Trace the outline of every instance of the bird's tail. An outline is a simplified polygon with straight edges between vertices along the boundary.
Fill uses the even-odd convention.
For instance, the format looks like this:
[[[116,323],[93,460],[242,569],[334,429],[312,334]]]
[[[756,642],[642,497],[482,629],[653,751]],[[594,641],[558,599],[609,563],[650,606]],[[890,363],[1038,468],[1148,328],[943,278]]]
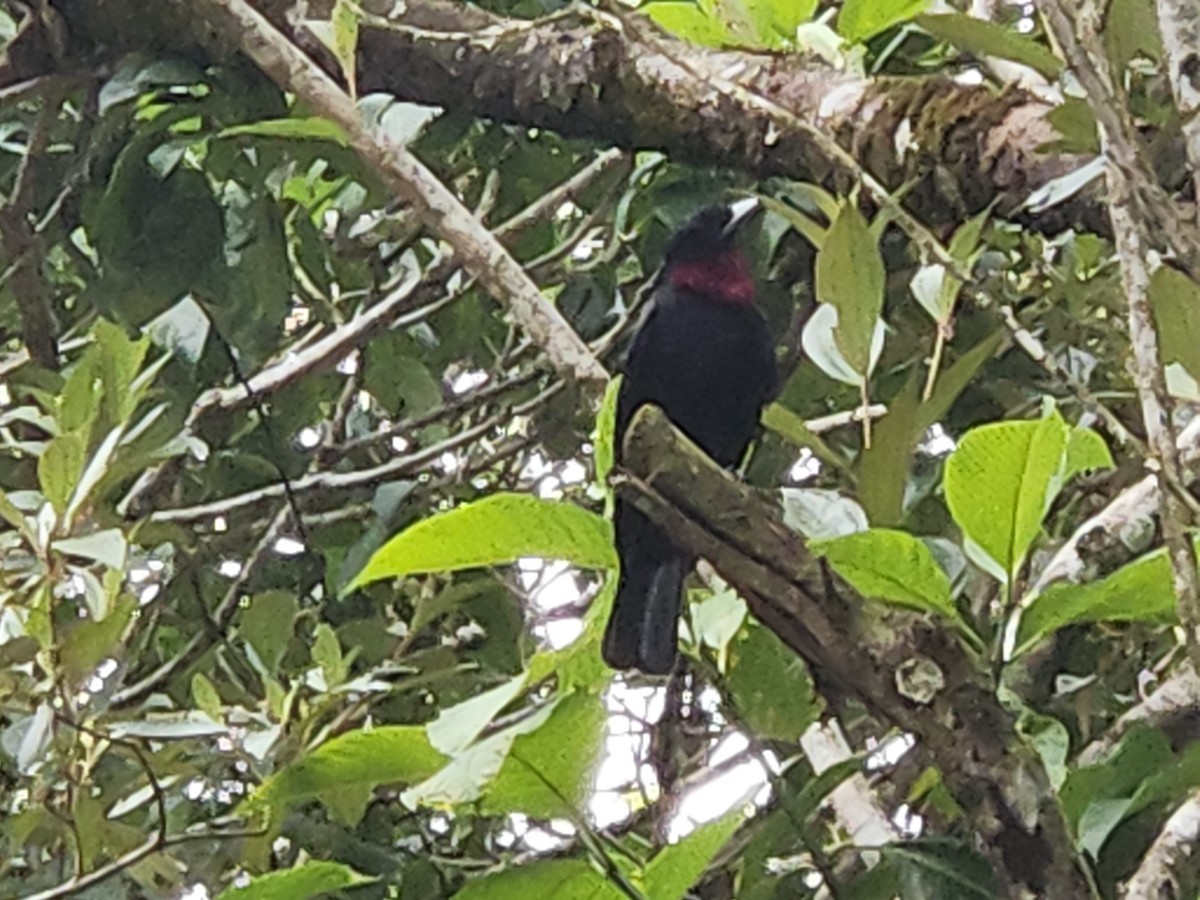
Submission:
[[[647,674],[663,675],[671,673],[676,659],[678,621],[682,607],[683,584],[688,562],[670,543],[659,529],[635,511],[626,507],[617,511],[617,541],[621,562],[621,571],[612,612],[608,622],[602,647],[603,658],[610,667],[620,670],[638,669]]]

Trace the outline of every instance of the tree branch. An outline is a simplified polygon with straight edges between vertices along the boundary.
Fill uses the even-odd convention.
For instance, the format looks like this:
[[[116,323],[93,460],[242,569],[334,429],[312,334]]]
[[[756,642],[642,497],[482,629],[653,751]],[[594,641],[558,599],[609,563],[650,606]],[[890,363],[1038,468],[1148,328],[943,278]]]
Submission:
[[[996,202],[998,211],[1051,231],[1074,225],[1107,229],[1098,191],[1086,192],[1035,218],[1018,212],[1029,193],[1078,167],[1078,156],[1043,152],[1059,136],[1047,118],[1054,107],[1019,91],[997,93],[987,86],[962,86],[947,78],[870,80],[814,63],[810,57],[705,50],[660,35],[650,44],[612,18],[581,7],[543,21],[523,22],[496,17],[467,6],[430,0],[410,0],[390,19],[365,21],[361,30],[358,81],[361,90],[390,92],[405,100],[470,111],[482,116],[633,149],[660,149],[679,162],[730,167],[759,176],[823,182],[832,174],[829,158],[811,140],[812,129],[831,136],[872,175],[889,185],[912,184],[906,204],[925,221],[941,227]],[[789,111],[804,127],[784,122],[754,96]],[[713,78],[728,80],[742,89],[742,96],[712,90]]]
[[[1157,12],[1166,55],[1167,71],[1172,87],[1186,144],[1186,150],[1195,187],[1195,205],[1200,213],[1200,7],[1192,0],[1157,0]]]
[[[585,383],[604,384],[609,376],[571,327],[501,244],[423,164],[403,146],[383,143],[383,138],[368,129],[351,98],[317,65],[244,0],[203,0],[194,6],[218,32],[238,47],[278,85],[300,97],[319,114],[336,123],[345,132],[349,144],[397,196],[412,204],[424,224],[448,243],[465,269],[479,280],[542,349],[553,366],[567,378]],[[179,7],[184,0],[172,0]]]
[[[636,415],[625,441],[624,460],[631,474],[618,489],[685,547],[708,560],[743,597],[756,617],[809,662],[818,677],[829,679],[861,698],[867,707],[918,739],[921,748],[939,765],[946,783],[964,809],[974,811],[975,824],[989,846],[991,858],[1013,888],[1024,883],[1038,896],[1071,898],[1091,896],[1083,874],[1076,864],[1073,845],[1042,766],[1017,740],[1012,716],[1000,704],[967,653],[940,629],[919,621],[902,620],[888,638],[856,633],[852,622],[842,623],[825,592],[821,571],[799,535],[787,528],[778,512],[757,493],[717,468],[653,407]],[[947,688],[923,707],[902,696],[892,675],[900,663],[917,655],[927,658],[942,670]],[[847,585],[839,585],[839,596],[861,600]]]
[[[1195,891],[1200,882],[1200,857],[1196,853],[1197,844],[1200,840],[1200,791],[1191,795],[1169,818],[1156,839],[1143,857],[1136,871],[1126,883],[1123,896],[1129,900],[1144,900],[1150,898],[1182,900],[1195,895]]]

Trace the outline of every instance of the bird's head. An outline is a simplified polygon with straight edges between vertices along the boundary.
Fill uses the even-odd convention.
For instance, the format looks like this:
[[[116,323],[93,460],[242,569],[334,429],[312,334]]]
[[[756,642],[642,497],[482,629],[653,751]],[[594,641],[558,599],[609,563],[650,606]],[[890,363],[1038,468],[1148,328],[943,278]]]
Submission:
[[[666,248],[663,267],[664,276],[673,285],[728,302],[752,302],[754,298],[754,284],[748,265],[735,240],[737,230],[759,207],[758,199],[749,198],[726,205],[709,207],[699,212],[672,237]]]

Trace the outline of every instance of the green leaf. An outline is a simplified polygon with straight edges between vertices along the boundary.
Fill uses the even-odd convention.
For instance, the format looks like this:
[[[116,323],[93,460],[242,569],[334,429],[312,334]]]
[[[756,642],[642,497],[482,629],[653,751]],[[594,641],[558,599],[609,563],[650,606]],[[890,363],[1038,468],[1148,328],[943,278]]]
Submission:
[[[305,900],[360,885],[373,882],[378,879],[362,875],[349,867],[339,863],[313,860],[286,871],[273,872],[253,877],[245,886],[231,886],[218,895],[218,900]]]
[[[607,481],[615,462],[615,435],[617,399],[624,376],[618,375],[607,386],[597,417],[594,436],[596,481],[607,490]]]
[[[992,900],[999,897],[994,876],[987,862],[966,845],[946,840],[932,839],[885,845],[882,849],[883,856],[897,864],[899,875],[899,891],[901,900]]]
[[[127,593],[119,598],[110,612],[102,620],[84,619],[73,622],[60,649],[59,660],[68,680],[74,684],[78,684],[91,675],[102,660],[112,655],[122,643],[127,629],[137,608],[137,601]]]
[[[1185,274],[1169,266],[1160,266],[1150,280],[1149,293],[1160,344],[1160,353],[1164,366],[1178,361],[1195,379],[1200,380],[1200,287]]]
[[[644,877],[645,895],[656,900],[681,900],[705,873],[718,853],[728,842],[744,821],[741,809],[735,809],[714,822],[702,825],[679,842],[660,850],[646,867]]]
[[[935,612],[957,622],[960,618],[952,602],[949,578],[923,542],[906,532],[886,529],[871,529],[821,541],[810,541],[810,548],[814,553],[826,557],[837,572],[849,582],[863,596],[926,612]]]
[[[320,117],[290,118],[264,120],[225,128],[217,134],[217,138],[228,138],[242,136],[249,136],[303,140],[330,141],[342,147],[348,147],[349,143],[347,136],[340,126],[328,119]]]
[[[438,751],[452,756],[466,750],[500,712],[523,692],[527,676],[523,673],[496,687],[441,711],[436,719],[425,726],[431,743]]]
[[[333,29],[332,49],[345,79],[350,87],[350,95],[354,98],[357,94],[356,78],[357,70],[357,50],[361,9],[354,0],[336,0],[330,19]]]
[[[720,47],[727,43],[729,36],[725,26],[710,4],[699,5],[693,2],[676,2],[672,0],[659,0],[640,7],[639,11],[645,14],[666,31],[684,40],[701,46]]]
[[[536,818],[577,817],[586,804],[591,788],[591,777],[600,752],[608,716],[600,697],[583,691],[577,691],[561,700],[545,723],[535,731],[521,735],[514,741],[500,770],[484,796],[482,808],[486,815],[520,811]]]
[[[70,499],[83,471],[87,449],[83,438],[77,434],[64,434],[52,439],[46,446],[37,464],[38,479],[42,492],[60,515],[65,513]]]
[[[1099,153],[1101,149],[1094,112],[1086,100],[1079,98],[1067,98],[1050,111],[1046,118],[1060,136],[1058,140],[1049,143],[1043,148],[1045,152],[1055,152],[1092,155]]]
[[[1115,749],[1100,763],[1070,771],[1059,793],[1063,813],[1075,835],[1077,844],[1095,857],[1111,833],[1127,815],[1132,814],[1134,798],[1163,773],[1176,772],[1179,763],[1165,734],[1158,729],[1143,725],[1134,725],[1123,737]],[[1182,768],[1187,769],[1189,761],[1185,755]]]
[[[143,330],[157,346],[194,366],[201,358],[211,330],[211,321],[194,298],[188,294],[144,326]]]
[[[203,673],[198,672],[193,675],[191,683],[192,698],[196,708],[200,710],[216,721],[221,721],[224,717],[224,707],[219,694],[215,686]]]
[[[60,434],[77,433],[85,443],[89,443],[93,424],[100,411],[103,391],[98,355],[93,344],[82,356],[70,372],[58,398],[58,408],[56,416]]]
[[[119,155],[100,203],[95,207],[87,225],[105,269],[106,291],[94,298],[113,318],[139,327],[169,307],[184,293],[200,287],[224,259],[223,213],[206,176],[183,159],[183,146],[169,142],[162,134],[149,134],[129,142]]]
[[[96,341],[92,349],[97,355],[98,372],[102,383],[103,425],[105,429],[126,425],[140,400],[140,392],[133,389],[150,344],[149,338],[130,339],[123,328],[101,319],[92,330]]]
[[[625,895],[586,861],[579,859],[543,859],[527,865],[517,866],[504,871],[468,881],[466,885],[454,895],[454,900],[513,900],[517,898],[551,898],[555,900],[621,900]]]
[[[1042,761],[1051,784],[1055,790],[1060,789],[1068,774],[1067,762],[1070,754],[1070,735],[1065,725],[1057,719],[1027,710],[1023,709],[1017,726],[1022,735],[1038,753]]]
[[[834,332],[837,345],[846,361],[855,372],[865,376],[870,370],[871,350],[877,323],[881,314],[886,273],[876,240],[872,235],[868,223],[852,202],[845,202],[827,233],[815,264],[816,294],[819,301],[831,305],[837,312],[837,324]]]
[[[127,554],[127,546],[124,534],[118,529],[108,529],[91,534],[54,541],[52,549],[65,555],[79,557],[91,560],[123,573]]]
[[[747,609],[745,602],[731,588],[714,593],[700,602],[692,604],[691,611],[693,631],[698,642],[708,646],[723,654],[731,640],[737,635],[746,619]]]
[[[1066,453],[1063,477],[1064,482],[1080,472],[1114,468],[1115,464],[1110,451],[1102,436],[1092,429],[1076,425],[1070,432]]]
[[[1161,60],[1163,55],[1162,39],[1159,32],[1156,6],[1154,0],[1111,0],[1107,7],[1104,28],[1104,43],[1113,71],[1113,77],[1123,79],[1126,67],[1139,55],[1143,55],[1155,61]]]
[[[919,25],[931,34],[981,58],[992,57],[1010,60],[1030,67],[1050,80],[1056,80],[1063,68],[1063,63],[1052,52],[1035,41],[1006,26],[958,13],[919,15],[916,20]]]
[[[295,595],[281,591],[270,591],[254,595],[240,614],[238,632],[242,639],[251,645],[268,672],[275,673],[293,635],[294,623],[299,611],[299,604]]]
[[[346,675],[346,664],[336,632],[328,623],[322,622],[315,627],[311,653],[313,662],[321,669],[327,685],[333,687],[343,683]]]
[[[550,703],[524,718],[477,741],[429,778],[407,790],[402,796],[403,802],[410,807],[452,808],[459,805],[477,801],[501,769],[514,742],[519,736],[535,732],[544,725],[556,708],[557,703]]]
[[[862,43],[877,34],[897,24],[910,20],[925,9],[929,0],[844,0],[837,22],[838,32],[851,43]]]
[[[1156,771],[1145,780],[1133,796],[1128,815],[1134,815],[1142,810],[1159,803],[1177,801],[1186,796],[1200,785],[1200,742],[1193,741],[1184,748],[1174,763]]]
[[[257,796],[270,806],[277,808],[330,792],[369,788],[384,784],[410,784],[430,776],[446,763],[446,758],[431,746],[424,728],[420,726],[390,726],[346,733],[326,742],[297,762],[271,776],[261,787]]]
[[[873,445],[862,452],[858,475],[859,487],[858,496],[872,523],[882,526],[893,526],[903,523],[904,503],[915,448],[933,423],[940,421],[978,372],[1006,342],[1007,336],[1003,328],[996,328],[942,372],[929,401],[921,402],[922,371],[915,367],[903,387],[890,401],[888,414],[876,424]]]
[[[409,527],[383,546],[346,588],[347,592],[375,580],[411,574],[457,570],[513,563],[520,558],[533,557],[564,560],[584,568],[610,568],[616,565],[610,524],[600,516],[567,502],[546,501],[527,494],[501,493],[434,515]]]
[[[742,6],[746,15],[754,24],[757,31],[760,44],[767,47],[780,47],[780,39],[795,41],[797,28],[802,24],[811,20],[818,4],[816,0],[742,0]]]
[[[761,738],[794,741],[819,717],[822,706],[803,661],[786,647],[772,632],[756,623],[748,622],[743,636],[730,644],[727,683],[737,710],[748,726]]]
[[[766,209],[782,218],[814,247],[819,250],[823,246],[827,231],[825,227],[806,211],[767,195],[758,195]],[[837,208],[835,203],[833,211],[827,214],[830,220],[836,218]],[[808,196],[801,196],[801,201],[808,201]],[[794,188],[806,188],[811,186],[799,185]],[[805,204],[816,207],[815,202]],[[818,187],[813,191],[821,191]],[[795,189],[789,193],[795,193]]]
[[[1160,549],[1128,564],[1102,580],[1085,584],[1057,583],[1051,585],[1022,611],[1014,654],[1019,655],[1032,648],[1038,641],[1069,624],[1081,622],[1120,621],[1172,621],[1176,611],[1176,600],[1170,563],[1165,549]]]
[[[1057,413],[1036,421],[1006,422],[984,425],[969,431],[946,463],[944,482],[946,501],[952,515],[967,537],[999,567],[1001,576],[1011,581],[1040,530],[1042,519],[1061,482],[1070,429]]]

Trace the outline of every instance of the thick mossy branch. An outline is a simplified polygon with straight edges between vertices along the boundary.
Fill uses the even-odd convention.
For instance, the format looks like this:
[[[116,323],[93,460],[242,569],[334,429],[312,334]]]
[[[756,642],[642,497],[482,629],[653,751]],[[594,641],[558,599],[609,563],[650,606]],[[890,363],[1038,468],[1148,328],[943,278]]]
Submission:
[[[931,226],[951,225],[995,202],[998,213],[1024,219],[1017,211],[1032,191],[1082,164],[1078,156],[1045,150],[1061,137],[1047,118],[1053,107],[1017,90],[997,91],[987,86],[965,86],[943,77],[864,79],[804,56],[713,51],[670,39],[634,13],[618,17],[582,8],[534,22],[494,17],[462,5],[430,0],[412,0],[388,22],[366,22],[361,32],[358,79],[361,92],[386,91],[404,99],[636,149],[659,148],[676,161],[725,166],[754,174],[838,184],[833,167],[804,129],[813,128],[832,136],[884,185],[905,186],[908,207]],[[1108,226],[1098,192],[1084,191],[1028,223],[1047,232],[1077,225],[1093,230]]]
[[[368,11],[393,18],[368,17],[361,23],[358,58],[358,93],[388,92],[406,100],[634,150],[660,149],[677,161],[734,168],[759,177],[776,176],[849,188],[805,129],[830,135],[880,182],[894,190],[904,187],[907,207],[931,228],[949,228],[994,202],[996,212],[1048,233],[1074,226],[1104,232],[1108,227],[1100,190],[1086,190],[1036,215],[1021,210],[1032,191],[1080,166],[1081,157],[1051,149],[1060,138],[1049,117],[1053,107],[1022,92],[958,84],[946,77],[864,79],[805,56],[711,51],[671,39],[635,13],[609,14],[582,6],[536,21],[502,18],[466,4],[432,0],[410,0],[406,4],[367,3]],[[117,58],[124,53],[191,54],[199,44],[218,57],[211,34],[184,12],[188,4],[140,4],[130,0],[50,0],[68,36],[66,59]],[[0,89],[55,70],[51,36],[34,20],[0,61]],[[285,0],[256,0],[255,7],[333,77],[341,78],[340,66]],[[1175,142],[1163,141],[1162,171],[1182,171],[1183,150]]]
[[[989,839],[992,857],[1013,889],[1022,883],[1040,896],[1070,898],[1090,896],[1084,877],[1075,864],[1073,846],[1042,765],[1017,739],[1014,717],[1000,705],[985,678],[950,634],[932,624],[907,617],[884,639],[875,628],[869,637],[854,625],[857,615],[839,615],[838,608],[849,601],[855,611],[864,603],[846,583],[837,583],[837,598],[827,598],[824,577],[802,538],[784,524],[779,510],[759,492],[723,472],[671,424],[658,408],[648,407],[637,413],[626,435],[623,458],[627,475],[617,489],[669,532],[678,543],[708,560],[747,602],[753,614],[812,666],[820,679],[852,693],[888,722],[916,736],[976,828]],[[922,655],[941,669],[948,687],[926,704],[915,704],[900,693],[894,675],[901,662]]]

